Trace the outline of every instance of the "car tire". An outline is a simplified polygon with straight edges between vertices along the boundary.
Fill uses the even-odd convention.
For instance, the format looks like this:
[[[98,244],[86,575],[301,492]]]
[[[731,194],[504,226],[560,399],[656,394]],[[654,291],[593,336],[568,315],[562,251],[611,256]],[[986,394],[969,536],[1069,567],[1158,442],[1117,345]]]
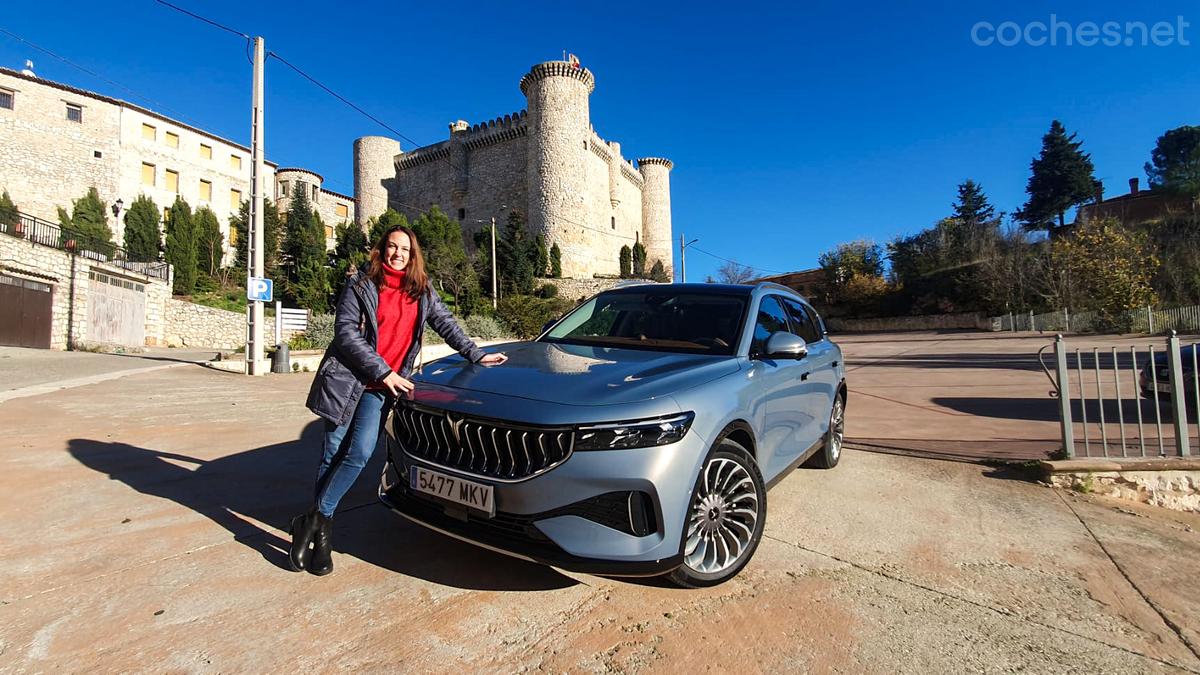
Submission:
[[[683,564],[667,575],[670,581],[680,586],[694,588],[714,586],[736,576],[752,558],[762,536],[766,514],[766,488],[760,472],[750,452],[740,444],[728,438],[722,438],[706,460],[694,485],[682,538]]]
[[[817,451],[805,464],[805,466],[822,469],[830,469],[836,466],[839,462],[844,442],[844,429],[845,395],[839,392],[834,400],[829,419],[829,428],[826,434],[821,450]]]

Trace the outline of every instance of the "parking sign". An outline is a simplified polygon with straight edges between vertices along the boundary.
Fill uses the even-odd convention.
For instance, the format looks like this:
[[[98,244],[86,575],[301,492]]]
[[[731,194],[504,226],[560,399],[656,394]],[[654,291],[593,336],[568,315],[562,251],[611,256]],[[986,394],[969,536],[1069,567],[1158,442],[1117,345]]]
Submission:
[[[255,277],[249,277],[247,283],[247,300],[254,301],[271,302],[273,299],[273,283],[271,279]]]

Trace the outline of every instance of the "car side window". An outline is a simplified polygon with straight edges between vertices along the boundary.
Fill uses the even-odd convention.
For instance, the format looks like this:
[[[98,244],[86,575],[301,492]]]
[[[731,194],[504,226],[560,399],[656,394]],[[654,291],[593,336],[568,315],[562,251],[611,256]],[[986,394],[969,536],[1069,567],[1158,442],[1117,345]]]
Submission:
[[[752,354],[765,354],[767,342],[771,335],[780,331],[788,332],[788,325],[785,311],[775,296],[766,296],[761,300],[758,312],[750,352]]]
[[[806,343],[810,344],[820,341],[822,337],[821,332],[817,326],[812,312],[804,307],[801,303],[785,298],[784,301],[792,327],[792,333],[804,339]]]

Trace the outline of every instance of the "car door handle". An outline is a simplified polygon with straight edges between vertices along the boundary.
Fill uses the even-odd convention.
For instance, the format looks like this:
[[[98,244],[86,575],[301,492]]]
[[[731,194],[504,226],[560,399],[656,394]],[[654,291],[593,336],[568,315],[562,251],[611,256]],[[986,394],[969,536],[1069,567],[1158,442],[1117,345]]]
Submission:
[[[838,360],[837,362],[836,360],[832,362],[832,367],[835,368],[838,366]]]
[[[802,373],[800,377],[801,381],[806,381],[809,377],[811,373],[811,371],[807,372]]]

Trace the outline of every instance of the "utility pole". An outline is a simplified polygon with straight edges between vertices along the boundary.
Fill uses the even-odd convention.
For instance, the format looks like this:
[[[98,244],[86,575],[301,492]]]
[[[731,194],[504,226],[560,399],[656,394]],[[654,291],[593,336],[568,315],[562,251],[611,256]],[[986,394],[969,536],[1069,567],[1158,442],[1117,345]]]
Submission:
[[[255,37],[254,43],[253,83],[252,90],[252,131],[251,144],[252,166],[249,235],[248,277],[263,277],[264,256],[263,252],[264,202],[263,185],[264,171],[263,140],[264,68],[265,46],[263,37]],[[248,341],[245,352],[247,375],[264,375],[264,356],[263,333],[264,312],[263,301],[250,301]]]
[[[497,309],[498,304],[497,281],[496,239],[496,226],[495,217],[491,216],[491,251],[492,273],[493,309]]]
[[[685,257],[686,247],[699,241],[698,238],[685,243],[685,236],[681,233],[680,239],[681,255],[680,259],[681,265],[680,264],[681,274],[681,283],[686,283],[686,261]]]

